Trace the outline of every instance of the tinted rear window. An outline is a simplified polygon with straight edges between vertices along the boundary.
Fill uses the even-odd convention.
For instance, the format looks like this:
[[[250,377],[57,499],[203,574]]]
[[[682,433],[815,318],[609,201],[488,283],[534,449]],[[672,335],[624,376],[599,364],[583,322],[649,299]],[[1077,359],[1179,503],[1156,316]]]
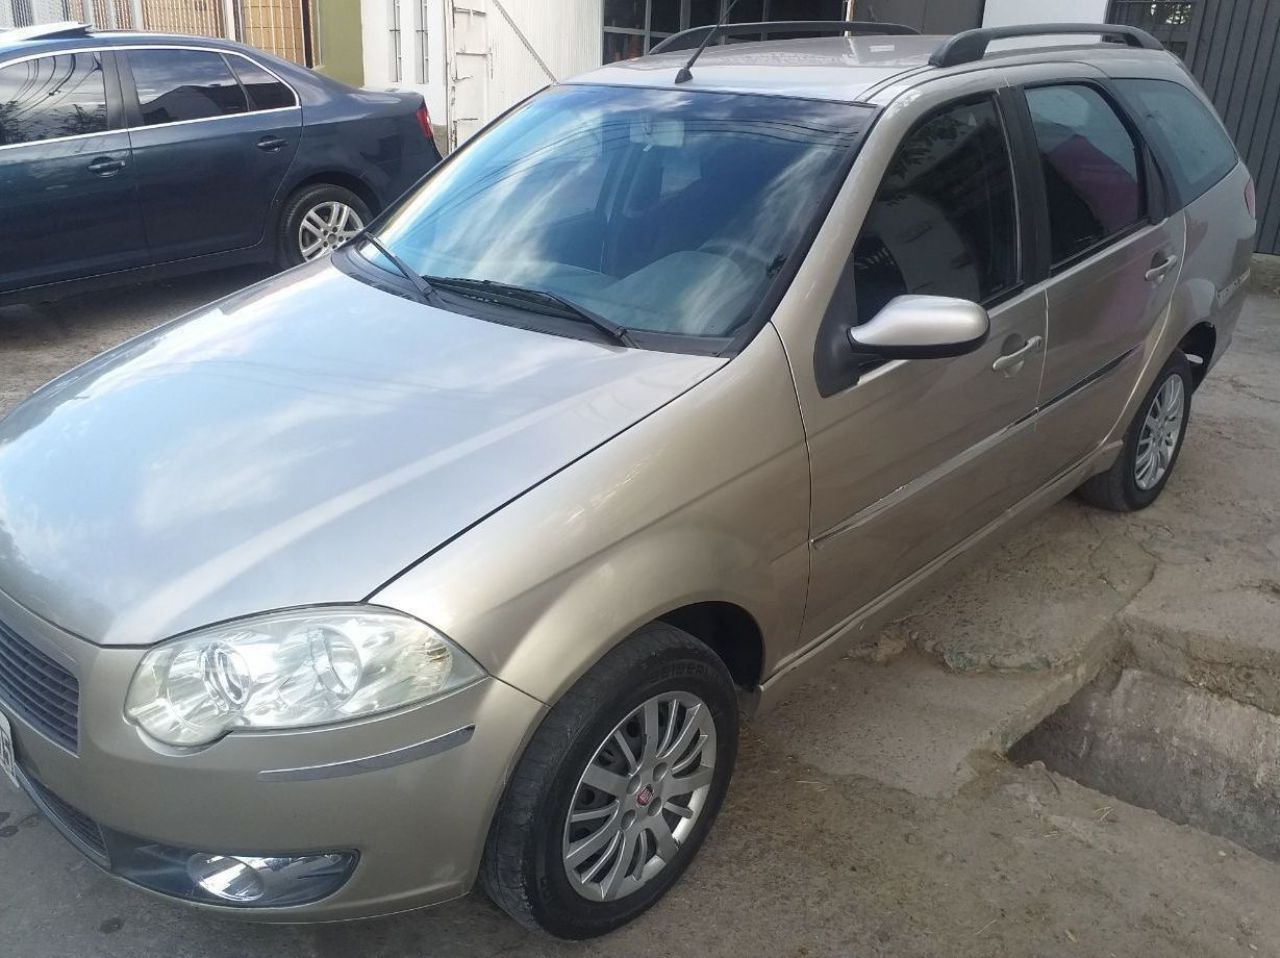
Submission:
[[[169,49],[129,51],[128,58],[136,86],[144,124],[152,125],[245,113],[247,108],[244,92],[220,53],[205,51]]]
[[[1083,85],[1046,85],[1025,91],[1044,172],[1050,219],[1052,258],[1055,266],[1097,247],[1127,230],[1146,214],[1137,145],[1112,106],[1096,89]]]
[[[248,95],[251,108],[256,111],[292,107],[297,103],[290,88],[258,64],[236,55],[229,55],[228,60]]]
[[[1183,205],[1201,195],[1230,171],[1237,163],[1236,150],[1225,131],[1200,98],[1179,84],[1171,81],[1143,79],[1123,79],[1115,81],[1130,110],[1142,119],[1145,134],[1159,154]]]

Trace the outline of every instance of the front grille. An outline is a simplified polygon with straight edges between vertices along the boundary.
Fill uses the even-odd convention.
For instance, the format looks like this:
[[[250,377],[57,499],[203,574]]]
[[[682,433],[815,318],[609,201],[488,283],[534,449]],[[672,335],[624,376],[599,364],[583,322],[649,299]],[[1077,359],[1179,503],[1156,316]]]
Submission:
[[[67,831],[95,856],[104,860],[108,857],[101,828],[94,820],[65,802],[29,775],[25,775],[25,779],[36,801],[55,823]]]
[[[78,745],[78,681],[67,670],[0,622],[0,699],[19,716],[54,741],[74,752]]]

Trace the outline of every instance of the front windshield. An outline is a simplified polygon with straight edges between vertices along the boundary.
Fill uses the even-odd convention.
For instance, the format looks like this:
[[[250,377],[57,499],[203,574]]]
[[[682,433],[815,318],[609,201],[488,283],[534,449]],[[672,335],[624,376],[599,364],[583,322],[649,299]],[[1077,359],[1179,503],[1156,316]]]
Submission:
[[[704,337],[730,337],[752,314],[826,196],[871,114],[865,106],[774,97],[593,86],[562,86],[540,94],[466,147],[388,217],[377,237],[411,269],[424,276],[484,280],[551,292],[628,329]],[[390,272],[393,268],[370,243],[359,252]]]

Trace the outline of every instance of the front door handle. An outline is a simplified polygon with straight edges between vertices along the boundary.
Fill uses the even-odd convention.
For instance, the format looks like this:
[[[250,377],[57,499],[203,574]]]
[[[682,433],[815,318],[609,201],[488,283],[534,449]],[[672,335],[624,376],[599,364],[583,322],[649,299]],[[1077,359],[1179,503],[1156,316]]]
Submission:
[[[256,143],[257,148],[266,152],[277,152],[286,145],[286,141],[276,136],[265,136]]]
[[[125,167],[125,160],[106,156],[95,158],[95,159],[89,163],[88,170],[96,175],[105,176],[113,175],[121,170]]]
[[[1158,262],[1153,262],[1151,268],[1146,271],[1145,278],[1150,282],[1157,282],[1162,279],[1166,274],[1178,261],[1178,256],[1175,254],[1168,254],[1164,259]]]
[[[992,367],[993,371],[1014,373],[1029,354],[1040,347],[1043,341],[1042,336],[1034,335],[1027,340],[1023,346],[1012,352],[1000,356],[993,362]]]

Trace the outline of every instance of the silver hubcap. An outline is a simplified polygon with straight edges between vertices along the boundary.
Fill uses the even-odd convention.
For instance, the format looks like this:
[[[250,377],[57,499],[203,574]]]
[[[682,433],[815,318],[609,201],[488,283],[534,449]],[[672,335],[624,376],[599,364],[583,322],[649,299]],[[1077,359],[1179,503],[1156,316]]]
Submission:
[[[669,864],[698,821],[710,792],[716,757],[716,729],[708,706],[696,696],[686,692],[669,692],[650,698],[619,723],[596,751],[580,779],[564,826],[563,857],[567,877],[578,894],[595,901],[617,900],[637,890]]]
[[[1168,378],[1158,391],[1146,415],[1138,440],[1134,471],[1135,482],[1139,489],[1146,491],[1158,484],[1168,471],[1182,430],[1185,410],[1185,391],[1181,376],[1173,375]]]
[[[334,200],[318,204],[310,209],[303,218],[299,227],[298,236],[299,249],[304,260],[310,260],[330,252],[363,229],[364,224],[359,214],[348,205]]]

